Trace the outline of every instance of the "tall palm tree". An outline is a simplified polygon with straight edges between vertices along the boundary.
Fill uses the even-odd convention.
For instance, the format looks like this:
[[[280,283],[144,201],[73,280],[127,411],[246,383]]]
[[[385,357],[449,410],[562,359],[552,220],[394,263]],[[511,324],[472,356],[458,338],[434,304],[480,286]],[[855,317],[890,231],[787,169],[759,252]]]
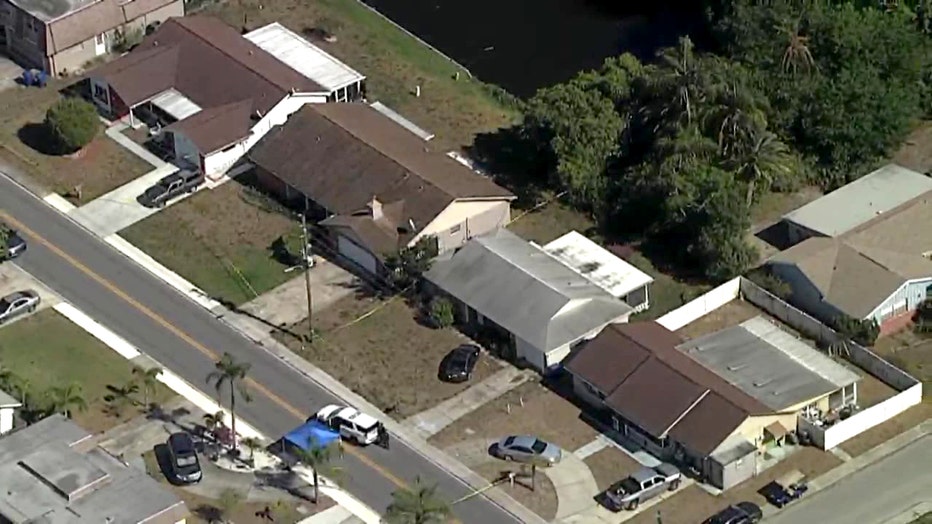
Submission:
[[[648,87],[654,100],[647,108],[654,120],[655,128],[667,125],[687,125],[693,122],[698,107],[705,95],[704,91],[706,80],[694,55],[694,45],[688,37],[682,37],[676,47],[664,49],[658,55],[659,62],[657,74],[651,76],[651,83]]]
[[[236,431],[236,417],[235,406],[237,394],[245,401],[249,402],[251,398],[244,382],[251,366],[249,363],[239,362],[229,353],[224,353],[220,360],[215,363],[215,370],[208,374],[207,381],[213,385],[219,397],[224,387],[228,387],[230,396],[231,431],[233,440],[233,450],[237,450]]]
[[[436,494],[436,485],[427,486],[422,483],[418,476],[410,489],[401,489],[392,493],[393,500],[387,509],[384,519],[388,524],[439,524],[445,522],[451,513],[449,505]]]
[[[722,156],[730,157],[753,130],[766,128],[767,123],[765,114],[761,107],[764,101],[754,96],[751,91],[734,83],[720,89],[716,89],[711,102],[711,107],[704,116],[705,127],[708,131],[710,136],[715,137]]]
[[[746,204],[750,207],[754,201],[755,193],[761,186],[765,186],[765,190],[770,188],[775,178],[788,175],[793,168],[794,163],[788,147],[773,133],[768,131],[756,131],[750,134],[748,143],[739,150],[733,162],[733,167],[736,174],[746,185]]]
[[[328,474],[335,474],[340,472],[339,468],[331,464],[339,452],[339,448],[335,444],[323,445],[317,442],[315,437],[308,438],[308,446],[305,450],[298,447],[294,448],[293,453],[298,460],[300,462],[312,469],[314,493],[314,503],[316,504],[319,498],[319,477],[321,473]]]
[[[260,450],[264,448],[264,443],[260,439],[253,437],[248,437],[243,439],[242,443],[250,452],[249,460],[252,461],[254,460],[254,453],[256,450]]]
[[[144,404],[146,409],[150,409],[150,395],[158,385],[158,377],[163,371],[160,367],[144,368],[138,366],[134,366],[131,373],[140,380],[144,397]]]
[[[781,62],[783,69],[787,72],[796,73],[801,69],[808,72],[815,68],[815,61],[809,46],[810,37],[801,34],[801,20],[797,19],[795,21],[786,25],[783,30],[787,36],[787,44]]]
[[[114,416],[118,418],[122,417],[126,409],[137,404],[135,396],[138,392],[140,387],[134,380],[130,380],[122,386],[108,386],[109,393],[103,398],[108,405],[108,411]]]
[[[75,382],[71,382],[65,386],[52,387],[48,392],[49,412],[54,413],[60,413],[70,418],[74,410],[85,411],[88,406],[81,385]]]

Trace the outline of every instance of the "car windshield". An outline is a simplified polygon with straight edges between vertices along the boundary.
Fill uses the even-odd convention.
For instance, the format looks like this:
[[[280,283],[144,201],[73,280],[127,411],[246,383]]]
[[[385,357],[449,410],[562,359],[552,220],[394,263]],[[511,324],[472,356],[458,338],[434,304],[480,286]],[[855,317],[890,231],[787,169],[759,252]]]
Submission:
[[[177,462],[178,466],[192,466],[196,464],[197,460],[195,455],[186,455],[177,457]]]
[[[11,305],[10,302],[5,299],[0,299],[0,313],[4,312],[9,309]]]
[[[621,481],[620,486],[621,490],[625,493],[635,493],[639,491],[641,486],[633,478],[629,477]]]
[[[547,447],[547,443],[539,439],[537,439],[531,447],[531,448],[535,453],[540,454],[544,452]]]

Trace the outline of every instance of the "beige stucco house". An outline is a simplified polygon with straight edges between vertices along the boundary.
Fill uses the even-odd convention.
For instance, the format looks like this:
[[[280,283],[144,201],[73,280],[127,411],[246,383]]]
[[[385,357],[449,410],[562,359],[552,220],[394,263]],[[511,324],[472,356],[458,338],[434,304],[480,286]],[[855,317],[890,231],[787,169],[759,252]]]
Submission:
[[[57,76],[82,71],[87,63],[110,52],[121,31],[124,35],[144,33],[147,27],[153,27],[171,17],[184,15],[184,0],[0,0],[0,50],[28,66],[38,68]]]

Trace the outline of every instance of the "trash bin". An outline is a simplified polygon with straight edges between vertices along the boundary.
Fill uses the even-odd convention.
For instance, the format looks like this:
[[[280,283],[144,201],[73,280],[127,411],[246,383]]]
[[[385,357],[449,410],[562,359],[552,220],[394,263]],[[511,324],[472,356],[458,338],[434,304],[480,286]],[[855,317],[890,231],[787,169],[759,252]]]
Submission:
[[[34,73],[30,70],[24,70],[22,77],[23,83],[25,86],[29,86],[33,85],[34,79]]]

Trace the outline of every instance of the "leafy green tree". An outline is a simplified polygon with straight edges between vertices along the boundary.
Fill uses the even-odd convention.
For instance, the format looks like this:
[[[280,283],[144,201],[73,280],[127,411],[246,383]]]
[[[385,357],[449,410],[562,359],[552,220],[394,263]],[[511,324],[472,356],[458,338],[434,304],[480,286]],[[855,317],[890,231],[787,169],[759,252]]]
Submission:
[[[88,406],[82,386],[74,381],[64,386],[57,386],[52,388],[47,392],[48,412],[53,413],[60,413],[70,418],[72,414],[75,410],[84,412]]]
[[[418,476],[411,488],[400,489],[392,493],[392,501],[387,509],[384,519],[387,524],[443,524],[452,513],[449,504],[437,495],[437,485],[425,485]]]
[[[54,141],[62,153],[71,153],[81,149],[92,141],[97,134],[101,126],[97,111],[94,105],[79,97],[64,97],[46,111],[45,126]]]
[[[143,392],[145,409],[149,409],[150,405],[150,395],[158,385],[158,378],[163,370],[159,367],[144,368],[139,366],[134,366],[131,373],[138,378]]]
[[[209,373],[206,381],[212,385],[219,396],[226,387],[229,391],[231,423],[231,431],[233,435],[233,450],[237,450],[236,425],[236,397],[241,397],[244,401],[249,402],[251,397],[245,383],[246,377],[252,364],[237,361],[231,354],[225,352],[219,360],[215,362],[215,370]]]
[[[699,113],[709,93],[709,76],[697,54],[693,42],[687,37],[682,37],[676,47],[663,49],[658,54],[658,64],[655,71],[647,77],[647,88],[652,101],[644,107],[656,129],[664,127],[687,127],[699,118]]]
[[[390,282],[397,290],[405,290],[414,286],[420,279],[424,272],[429,270],[433,260],[438,254],[438,246],[436,236],[424,236],[412,246],[404,248],[386,258],[385,264],[388,270]]]
[[[107,409],[111,415],[116,417],[121,418],[127,409],[138,404],[135,395],[139,392],[140,386],[135,380],[131,380],[121,386],[107,386],[110,392],[104,396],[104,400],[107,404]]]

